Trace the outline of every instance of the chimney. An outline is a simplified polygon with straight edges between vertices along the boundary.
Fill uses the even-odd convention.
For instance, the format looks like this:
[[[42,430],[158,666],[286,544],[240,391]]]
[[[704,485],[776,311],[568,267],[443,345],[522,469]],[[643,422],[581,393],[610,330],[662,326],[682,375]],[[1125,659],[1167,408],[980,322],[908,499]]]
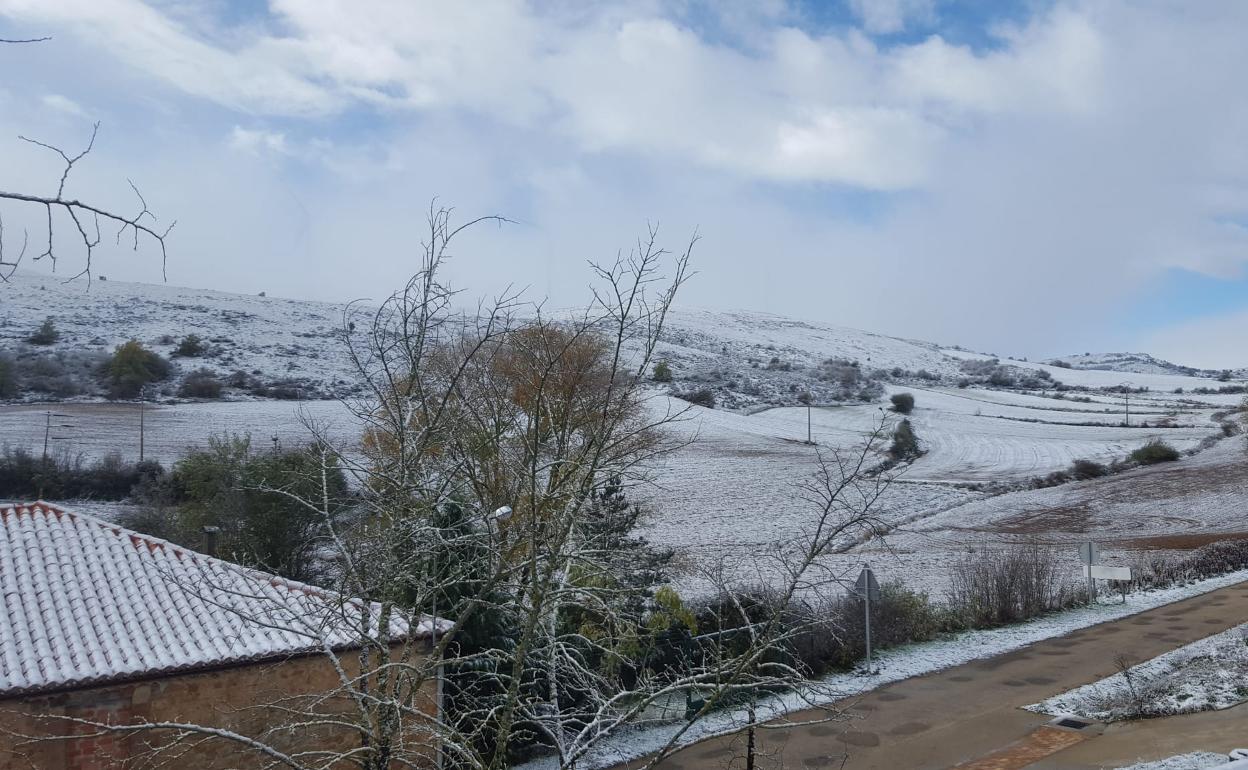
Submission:
[[[204,534],[204,541],[203,550],[207,555],[215,557],[217,549],[217,540],[220,527],[212,525],[207,525],[202,527],[202,531]]]

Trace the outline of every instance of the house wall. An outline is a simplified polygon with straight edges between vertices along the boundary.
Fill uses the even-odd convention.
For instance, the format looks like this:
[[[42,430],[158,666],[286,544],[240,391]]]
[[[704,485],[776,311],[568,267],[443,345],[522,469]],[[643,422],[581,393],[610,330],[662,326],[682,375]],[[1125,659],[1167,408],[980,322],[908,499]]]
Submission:
[[[4,700],[0,700],[0,770],[91,770],[159,764],[150,753],[152,744],[160,745],[164,759],[179,751],[179,760],[168,765],[175,770],[210,770],[264,766],[262,754],[229,740],[193,736],[175,748],[169,745],[173,732],[147,730],[126,736],[116,734],[84,735],[90,729],[47,717],[63,716],[119,724],[141,721],[168,721],[224,728],[256,738],[283,751],[312,749],[334,751],[358,746],[358,735],[348,728],[302,728],[293,731],[272,729],[292,719],[264,706],[282,699],[333,692],[338,686],[338,677],[328,658],[320,654],[271,662]],[[431,714],[437,698],[433,682],[428,682],[417,698],[417,708]],[[352,703],[342,697],[321,705],[319,712],[354,715]],[[84,736],[33,742],[17,737],[13,733],[38,736]],[[342,665],[358,669],[355,654],[343,654]]]

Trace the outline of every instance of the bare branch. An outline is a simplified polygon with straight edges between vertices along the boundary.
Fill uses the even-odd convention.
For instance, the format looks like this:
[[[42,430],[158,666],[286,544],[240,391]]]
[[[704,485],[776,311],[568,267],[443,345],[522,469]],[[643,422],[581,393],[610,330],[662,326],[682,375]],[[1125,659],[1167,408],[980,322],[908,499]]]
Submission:
[[[55,248],[55,229],[54,210],[68,216],[78,234],[85,253],[85,262],[82,270],[68,280],[84,276],[91,277],[95,252],[100,243],[100,219],[106,220],[118,226],[116,241],[128,230],[133,233],[134,248],[137,252],[140,234],[150,238],[159,245],[162,259],[162,275],[166,275],[167,261],[166,240],[177,221],[160,230],[156,226],[156,218],[149,209],[146,201],[135,184],[127,180],[140,202],[140,209],[137,214],[127,215],[73,198],[66,197],[65,189],[75,165],[93,150],[100,124],[95,122],[90,139],[83,150],[71,156],[59,147],[20,135],[21,140],[56,153],[65,162],[55,195],[46,196],[0,190],[0,199],[44,207],[46,222],[46,247],[34,260],[49,258],[55,271],[58,258]],[[10,268],[2,275],[7,279],[16,268],[16,262],[0,262],[0,268]],[[84,224],[85,219],[90,219],[90,227]]]

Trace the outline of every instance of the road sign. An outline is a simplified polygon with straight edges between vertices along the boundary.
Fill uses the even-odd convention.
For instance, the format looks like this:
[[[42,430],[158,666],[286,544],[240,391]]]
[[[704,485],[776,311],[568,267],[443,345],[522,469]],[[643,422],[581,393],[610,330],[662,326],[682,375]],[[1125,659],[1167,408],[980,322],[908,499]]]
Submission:
[[[855,594],[864,600],[864,625],[866,660],[866,673],[871,674],[873,670],[871,660],[871,640],[870,625],[871,615],[870,608],[872,599],[878,600],[880,595],[880,589],[873,572],[869,566],[865,565],[855,583]]]
[[[1089,565],[1084,567],[1085,576],[1094,579],[1126,581],[1131,580],[1131,571],[1129,567],[1116,567],[1100,565]]]
[[[880,589],[873,572],[869,567],[865,567],[861,572],[855,583],[855,593],[860,598],[865,598],[873,600],[878,600],[880,596]]]
[[[1079,552],[1081,560],[1085,565],[1093,565],[1097,563],[1100,557],[1099,552],[1099,548],[1096,543],[1086,542],[1079,545]]]

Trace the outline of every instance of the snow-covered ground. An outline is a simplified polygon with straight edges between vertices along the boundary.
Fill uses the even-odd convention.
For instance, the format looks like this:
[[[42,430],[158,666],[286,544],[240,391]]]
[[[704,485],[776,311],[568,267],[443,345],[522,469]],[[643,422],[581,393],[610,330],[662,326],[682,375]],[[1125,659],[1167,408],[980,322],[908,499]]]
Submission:
[[[95,459],[114,451],[130,462],[138,459],[142,430],[145,457],[170,465],[192,448],[205,446],[210,436],[250,434],[254,446],[269,447],[275,437],[284,447],[307,443],[309,436],[304,420],[328,427],[329,433],[350,447],[359,435],[344,405],[337,401],[244,401],[145,406],[141,417],[138,405],[101,403],[0,406],[0,445],[40,452],[51,411],[50,450]]]
[[[1191,752],[1159,760],[1134,764],[1118,769],[1121,770],[1206,770],[1210,768],[1228,768],[1228,760],[1225,755],[1201,751],[1203,752]]]
[[[189,367],[205,366],[222,373],[238,370],[262,373],[266,379],[299,378],[326,392],[335,392],[350,385],[351,371],[339,331],[343,325],[343,306],[330,303],[237,294],[164,285],[105,281],[63,283],[63,279],[19,271],[0,290],[0,352],[14,352],[47,316],[52,318],[62,337],[52,345],[38,348],[42,352],[88,351],[111,352],[115,346],[133,338],[167,357],[186,334],[198,334],[213,351],[210,356],[180,362]]]
[[[1205,428],[1122,428],[1109,425],[1071,425],[1063,420],[1091,421],[1117,416],[1103,411],[1113,405],[1071,402],[1002,391],[910,389],[917,396],[912,422],[929,452],[901,475],[879,500],[878,516],[898,528],[883,542],[869,542],[828,558],[825,567],[849,577],[867,559],[882,572],[938,596],[943,591],[949,564],[978,545],[1038,537],[1058,544],[1098,538],[1114,558],[1114,542],[1145,536],[1243,530],[1242,513],[1248,503],[1242,439],[1229,439],[1179,462],[1087,482],[993,496],[956,484],[969,481],[1023,481],[1062,468],[1078,457],[1109,461],[1158,435],[1184,449],[1218,430],[1208,419],[1213,407],[1180,407],[1162,401],[1141,409],[1150,421],[1173,412],[1177,422]],[[688,443],[654,469],[653,482],[633,492],[654,511],[644,525],[649,538],[676,548],[688,570],[682,586],[696,587],[695,569],[723,559],[735,564],[743,578],[764,580],[768,572],[757,557],[770,545],[792,536],[813,519],[815,508],[801,495],[801,487],[816,472],[817,452],[852,451],[880,418],[899,419],[870,405],[811,410],[812,432],[818,446],[806,445],[806,409],[782,407],[751,415],[699,408],[656,394],[653,409],[689,409],[671,431]],[[143,415],[146,457],[169,464],[213,435],[250,433],[255,445],[267,448],[275,436],[284,447],[307,440],[304,418],[326,426],[348,449],[360,432],[339,401],[255,401],[148,406]],[[125,404],[54,404],[50,445],[56,450],[93,458],[115,450],[131,460],[138,458],[140,417],[136,406]],[[41,452],[48,406],[0,406],[0,444]],[[1040,424],[1002,418],[1017,416],[1046,420]]]
[[[1210,378],[1170,374],[1084,369],[1070,369],[1033,362],[1027,362],[1010,359],[1002,359],[1001,363],[1038,371],[1045,371],[1054,379],[1070,386],[1094,388],[1112,388],[1124,384],[1134,388],[1146,388],[1152,391],[1171,392],[1178,388],[1186,390],[1202,387],[1215,389],[1221,385],[1238,383],[1222,383]]]
[[[856,360],[869,369],[898,367],[911,370],[923,369],[952,376],[957,373],[957,360],[949,356],[933,343],[887,336],[825,323],[810,322],[767,313],[744,311],[718,311],[678,308],[669,317],[665,343],[659,353],[664,354],[754,358],[766,361],[775,356],[810,365],[829,358]]]
[[[1018,625],[989,630],[968,632],[947,639],[883,650],[876,659],[880,671],[870,677],[855,673],[836,673],[810,684],[800,692],[783,694],[759,703],[757,713],[759,721],[771,719],[818,704],[824,704],[872,690],[885,684],[1022,648],[1041,640],[1063,635],[1078,629],[1128,616],[1247,580],[1248,570],[1182,586],[1134,594],[1127,604],[1105,603],[1061,613]],[[676,733],[676,725],[658,725],[619,734],[589,753],[580,765],[589,770],[607,767],[644,756],[665,746]],[[732,733],[745,726],[748,717],[743,709],[716,713],[696,724],[680,738],[677,745],[687,745],[711,736]],[[538,759],[521,766],[526,770],[545,770],[555,765],[550,759]]]
[[[1081,354],[1062,356],[1044,362],[1055,365],[1059,361],[1074,368],[1108,370],[1131,373],[1181,374],[1179,375],[1206,374],[1191,367],[1184,367],[1155,357],[1146,353],[1085,353]]]
[[[1192,388],[1215,388],[1223,384],[1209,378],[1046,367],[1053,377],[1074,384],[1117,386],[1125,381],[1155,389],[1140,394],[1035,392],[934,386],[916,375],[921,369],[952,384],[964,361],[988,356],[924,342],[760,313],[676,309],[671,313],[659,356],[671,358],[674,369],[744,373],[767,381],[756,401],[793,404],[796,392],[827,359],[856,362],[862,371],[905,369],[904,385],[891,378],[884,393],[913,392],[917,402],[911,421],[926,451],[881,498],[878,515],[896,528],[885,543],[868,542],[828,559],[828,568],[847,576],[869,559],[886,575],[939,595],[949,563],[974,546],[1036,536],[1057,544],[1091,538],[1113,541],[1178,532],[1238,531],[1248,498],[1237,438],[1178,462],[1090,482],[991,497],[966,485],[998,482],[1016,486],[1065,467],[1080,457],[1108,463],[1155,437],[1187,450],[1221,431],[1213,413],[1239,405],[1237,394],[1191,395]],[[816,452],[852,451],[881,418],[899,419],[873,403],[810,409],[810,431],[817,447],[806,445],[808,410],[790,406],[753,413],[693,407],[672,434],[689,443],[654,469],[653,483],[633,491],[655,510],[646,525],[650,538],[677,548],[687,566],[725,558],[764,577],[756,556],[809,523],[814,512],[799,490],[816,470]],[[0,352],[13,351],[47,315],[53,316],[64,337],[51,350],[104,350],[132,336],[167,354],[172,345],[160,339],[198,333],[216,350],[210,357],[178,364],[302,379],[330,391],[350,379],[342,342],[336,337],[343,308],[332,304],[109,281],[67,284],[23,272],[0,295]],[[330,425],[330,432],[349,448],[360,432],[337,401],[250,401],[149,406],[142,414],[146,456],[168,464],[215,433],[249,433],[258,446],[306,441],[303,416]],[[0,445],[42,451],[48,409],[54,412],[48,441],[53,450],[94,458],[116,450],[126,459],[138,458],[140,417],[134,405],[98,403],[0,406]],[[653,408],[684,408],[658,386]],[[765,369],[772,357],[794,365],[793,371]],[[1044,365],[1002,359],[1003,364],[1035,369]],[[1132,427],[1118,426],[1130,406]]]
[[[975,546],[1039,537],[1058,544],[1095,538],[1104,541],[1188,531],[1236,531],[1247,502],[1242,439],[1231,439],[1168,466],[1139,469],[1105,479],[993,496],[964,487],[956,482],[1022,482],[1066,467],[1077,457],[1109,462],[1156,436],[1185,449],[1221,431],[1210,418],[1216,407],[1184,405],[1157,398],[1132,419],[1174,419],[1179,428],[1122,428],[1111,424],[1073,425],[1069,423],[1120,419],[1114,404],[1072,402],[1010,392],[954,389],[905,389],[915,394],[917,407],[910,418],[928,453],[903,472],[879,502],[879,515],[889,523],[904,523],[883,542],[871,542],[827,559],[828,568],[849,576],[868,559],[884,573],[937,595],[943,591],[949,564]],[[797,533],[816,511],[800,497],[801,486],[816,470],[817,452],[852,451],[881,419],[899,419],[873,405],[810,409],[811,434],[818,446],[805,445],[808,415],[806,408],[777,408],[749,415],[692,407],[672,431],[689,444],[668,458],[655,474],[654,485],[639,492],[656,511],[645,527],[652,538],[685,552],[699,562],[722,556],[743,569],[754,569],[764,546]],[[667,408],[670,403],[656,397],[655,408]],[[1045,422],[1024,422],[1004,417],[1024,417]]]
[[[1205,638],[1141,663],[1099,681],[1082,686],[1027,707],[1031,711],[1056,715],[1072,714],[1103,722],[1228,708],[1248,700],[1248,623]]]

